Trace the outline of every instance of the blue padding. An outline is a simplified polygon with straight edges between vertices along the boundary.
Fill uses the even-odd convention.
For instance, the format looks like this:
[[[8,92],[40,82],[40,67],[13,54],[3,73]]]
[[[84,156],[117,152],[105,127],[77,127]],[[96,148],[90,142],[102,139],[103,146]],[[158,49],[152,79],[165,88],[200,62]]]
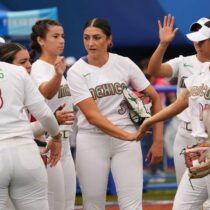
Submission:
[[[148,184],[143,188],[146,190],[154,190],[169,189],[175,189],[177,188],[177,184],[175,183],[156,183],[152,184]]]
[[[154,87],[157,92],[165,92],[163,93],[172,92],[176,92],[177,88],[177,86],[176,85],[172,85],[164,86],[155,85]]]

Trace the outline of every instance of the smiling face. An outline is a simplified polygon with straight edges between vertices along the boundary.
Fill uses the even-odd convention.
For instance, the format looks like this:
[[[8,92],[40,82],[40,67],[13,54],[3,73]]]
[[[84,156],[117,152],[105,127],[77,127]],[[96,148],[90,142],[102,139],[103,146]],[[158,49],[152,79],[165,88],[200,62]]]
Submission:
[[[42,49],[42,53],[40,54],[46,54],[54,56],[58,56],[59,55],[63,52],[64,48],[65,41],[64,40],[64,31],[62,26],[52,25],[52,26],[50,25],[46,34],[45,38],[38,37],[37,39]]]
[[[17,52],[12,63],[19,66],[23,66],[27,71],[30,75],[31,69],[31,67],[30,56],[27,50],[25,49],[21,49],[21,50]]]
[[[102,57],[107,56],[107,51],[109,47],[112,42],[112,36],[109,36],[109,37],[99,28],[91,26],[90,26],[86,28],[83,33],[83,39],[84,45],[89,57],[94,59]]]

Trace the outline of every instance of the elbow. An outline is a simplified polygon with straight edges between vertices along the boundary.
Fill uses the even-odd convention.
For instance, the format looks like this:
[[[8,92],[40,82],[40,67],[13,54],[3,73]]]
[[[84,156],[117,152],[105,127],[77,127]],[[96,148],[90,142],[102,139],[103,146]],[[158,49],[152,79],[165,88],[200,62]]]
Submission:
[[[51,95],[48,95],[44,96],[47,100],[50,100],[54,97]]]
[[[42,93],[42,94],[46,99],[51,100],[55,95],[56,94],[46,93]]]

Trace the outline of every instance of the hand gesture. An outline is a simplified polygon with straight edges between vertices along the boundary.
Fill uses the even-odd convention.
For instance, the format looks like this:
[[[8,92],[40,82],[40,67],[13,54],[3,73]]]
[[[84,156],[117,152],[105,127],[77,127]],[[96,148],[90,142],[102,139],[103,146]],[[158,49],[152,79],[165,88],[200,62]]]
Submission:
[[[148,152],[146,159],[148,162],[148,166],[153,165],[158,163],[162,160],[163,156],[163,141],[157,141],[159,142],[154,142]]]
[[[60,159],[61,157],[61,139],[59,138],[55,139],[56,138],[49,140],[49,141],[46,148],[42,153],[42,154],[46,154],[46,153],[50,152],[50,154],[47,164],[51,165],[49,166],[51,167],[55,166]]]
[[[168,15],[169,16],[164,16],[164,18],[163,25],[162,25],[160,20],[158,20],[159,29],[159,33],[160,43],[165,44],[169,44],[174,38],[178,30],[178,28],[175,28],[174,30],[174,20],[175,20],[174,16]]]
[[[139,134],[139,139],[143,138],[145,135],[151,134],[151,131],[149,131],[151,125],[149,125],[148,121],[149,123],[148,119],[150,118],[146,119],[145,119],[143,123],[141,125],[138,130]]]
[[[65,108],[65,104],[64,104],[58,108],[55,112],[55,116],[59,124],[70,125],[72,125],[74,122],[75,118],[74,111],[66,110]]]
[[[65,60],[63,56],[58,56],[55,62],[54,67],[55,65],[55,70],[57,75],[62,76],[64,73],[66,69],[66,67]]]

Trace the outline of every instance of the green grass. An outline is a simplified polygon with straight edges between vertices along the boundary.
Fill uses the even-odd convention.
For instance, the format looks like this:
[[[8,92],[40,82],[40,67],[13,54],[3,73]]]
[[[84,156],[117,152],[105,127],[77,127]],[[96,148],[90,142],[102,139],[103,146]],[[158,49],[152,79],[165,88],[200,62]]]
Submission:
[[[143,193],[143,200],[173,200],[176,192],[176,189],[170,190],[169,190],[163,189],[165,190],[148,190],[148,191]]]

